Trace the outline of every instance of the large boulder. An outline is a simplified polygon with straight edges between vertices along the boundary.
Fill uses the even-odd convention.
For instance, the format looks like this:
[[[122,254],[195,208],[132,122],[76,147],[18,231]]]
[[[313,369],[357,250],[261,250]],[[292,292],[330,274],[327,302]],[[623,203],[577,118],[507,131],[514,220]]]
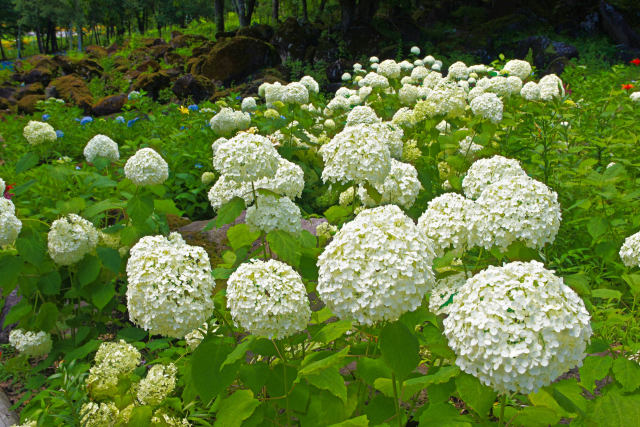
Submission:
[[[29,84],[39,82],[45,85],[49,84],[52,78],[52,72],[46,68],[42,68],[38,67],[31,70],[23,74],[16,75],[15,80]]]
[[[85,48],[86,53],[90,56],[94,58],[99,59],[103,58],[109,55],[109,52],[104,47],[95,45],[90,45]]]
[[[18,101],[18,112],[26,114],[33,114],[36,110],[37,102],[45,99],[45,95],[26,95]]]
[[[531,52],[534,65],[545,74],[552,72],[556,73],[563,70],[569,59],[578,57],[578,52],[577,48],[567,43],[554,41],[544,36],[532,36],[518,42],[516,49],[516,57],[524,59]],[[554,66],[550,67],[552,63]]]
[[[103,69],[96,61],[87,58],[77,59],[73,59],[66,56],[57,55],[52,58],[60,67],[65,74],[76,74],[88,80],[89,80],[93,77],[97,77],[101,76]]]
[[[631,28],[625,20],[623,15],[616,10],[613,6],[603,1],[601,1],[599,5],[599,13],[601,17],[602,26],[611,39],[617,44],[628,46],[634,48],[640,48],[640,35]]]
[[[90,111],[93,104],[93,97],[85,81],[77,75],[71,74],[54,79],[47,88],[47,94],[57,98],[60,98],[84,109],[87,114]]]
[[[141,73],[132,84],[132,90],[137,90],[135,91],[143,90],[150,94],[155,99],[158,97],[158,93],[169,86],[171,82],[171,77],[163,70],[151,73]]]
[[[239,36],[251,37],[259,39],[265,41],[270,41],[274,34],[274,30],[271,26],[264,24],[254,24],[248,27],[243,27],[237,30],[236,35]]]
[[[215,92],[215,86],[210,79],[202,75],[193,75],[189,73],[178,78],[174,83],[172,90],[175,95],[182,100],[191,99],[193,102],[198,103],[210,97]]]
[[[224,82],[226,84],[239,80],[260,69],[280,64],[280,58],[272,45],[261,40],[249,37],[234,37],[218,42],[208,54],[192,65],[190,72],[203,75],[210,79]]]
[[[160,66],[157,61],[154,60],[154,59],[148,58],[144,60],[138,65],[135,68],[136,71],[145,72],[155,72],[159,71],[161,67]]]
[[[121,111],[123,107],[127,100],[127,95],[123,94],[118,94],[104,97],[97,101],[93,106],[91,110],[92,114],[96,116],[102,116],[116,113]]]
[[[277,50],[283,63],[289,60],[312,60],[313,54],[311,47],[316,45],[320,35],[319,31],[309,24],[302,25],[294,18],[290,17],[281,23],[276,30],[274,35],[272,41]]]
[[[32,83],[18,88],[13,95],[16,100],[18,100],[28,95],[40,95],[44,94],[44,85],[40,82],[35,82],[37,83]]]

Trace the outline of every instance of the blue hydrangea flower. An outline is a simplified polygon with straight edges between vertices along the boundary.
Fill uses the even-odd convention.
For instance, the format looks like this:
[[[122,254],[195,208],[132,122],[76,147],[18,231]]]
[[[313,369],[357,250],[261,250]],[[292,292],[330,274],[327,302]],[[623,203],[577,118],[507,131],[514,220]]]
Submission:
[[[115,118],[115,122],[117,123],[121,123],[121,124],[125,123],[125,120],[123,116],[118,116]]]
[[[194,104],[191,105],[189,105],[188,108],[190,111],[198,111],[199,109],[198,105]]]
[[[134,100],[140,98],[140,93],[137,91],[133,91],[128,94],[128,100]]]
[[[93,122],[93,118],[89,116],[85,116],[80,120],[80,124],[83,125],[85,125],[89,123]]]
[[[137,117],[133,119],[132,119],[127,122],[127,127],[132,127],[134,123],[135,123],[140,119]]]
[[[279,117],[282,119],[286,119],[286,117],[282,115]]]
[[[47,121],[50,117],[50,115],[48,114],[43,114],[42,116],[42,120],[45,121]]]
[[[64,137],[64,132],[61,130],[56,130],[56,132],[57,138],[61,138]]]
[[[242,98],[240,95],[236,96],[235,100],[236,99],[237,100],[241,100]]]
[[[180,130],[184,130],[185,128],[185,126],[180,126]]]
[[[196,162],[195,167],[199,169],[204,167],[203,166],[203,165],[199,163],[197,163]]]

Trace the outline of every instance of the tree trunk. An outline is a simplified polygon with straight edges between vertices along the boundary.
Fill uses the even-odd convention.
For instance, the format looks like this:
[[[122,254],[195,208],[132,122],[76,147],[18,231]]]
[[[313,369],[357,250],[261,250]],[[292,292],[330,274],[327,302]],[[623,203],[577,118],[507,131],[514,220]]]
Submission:
[[[49,25],[50,42],[51,46],[51,52],[53,53],[58,52],[59,48],[57,42],[57,38],[56,25],[52,22],[50,22]]]
[[[272,0],[272,18],[274,22],[274,24],[277,24],[279,19],[279,0]]]
[[[2,38],[0,35],[0,54],[3,61],[7,60],[7,58],[4,49],[2,45]]]
[[[77,27],[77,48],[78,52],[82,52],[83,46],[83,30],[82,25],[77,24],[76,29]]]
[[[22,39],[21,28],[21,24],[19,24],[18,27],[18,33],[16,42],[17,44],[17,58],[20,59],[22,55]]]
[[[255,6],[256,0],[234,0],[233,2],[239,19],[240,27],[246,27],[250,25],[252,16]]]
[[[307,0],[301,0],[303,13],[303,22],[308,22],[308,15]]]
[[[324,11],[326,4],[326,0],[321,0],[318,10],[317,17],[321,17],[320,16]]]
[[[343,32],[346,32],[351,26],[354,20],[355,8],[355,0],[340,0],[341,14],[341,25]]]
[[[224,32],[225,28],[224,21],[224,0],[215,0],[214,3],[215,16],[216,32]]]
[[[39,24],[36,28],[36,33],[37,43],[39,51],[40,54],[44,53],[44,50],[42,41],[42,37],[41,33]]]

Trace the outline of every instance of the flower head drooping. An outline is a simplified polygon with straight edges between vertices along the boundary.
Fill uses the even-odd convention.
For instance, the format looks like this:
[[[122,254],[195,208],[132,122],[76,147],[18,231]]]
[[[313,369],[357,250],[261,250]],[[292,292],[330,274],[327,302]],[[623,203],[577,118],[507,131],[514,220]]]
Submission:
[[[394,204],[363,210],[354,220],[344,225],[318,258],[319,276],[317,290],[321,298],[338,317],[353,320],[357,323],[371,325],[377,322],[397,320],[403,313],[414,310],[421,304],[422,298],[434,284],[434,277],[431,267],[434,256],[431,242],[420,233],[412,221]]]
[[[108,427],[115,426],[119,411],[115,404],[113,402],[101,403],[89,402],[84,404],[83,404],[80,410],[81,425],[85,427]]]
[[[513,262],[500,267],[491,266],[467,280],[453,300],[449,309],[449,315],[444,321],[444,331],[450,346],[457,355],[456,364],[465,372],[475,376],[482,382],[500,392],[513,391],[527,395],[549,384],[562,374],[581,363],[585,355],[585,350],[591,336],[590,317],[582,301],[574,291],[564,284],[563,280],[544,268],[543,263],[532,262]]]
[[[55,263],[61,265],[70,265],[79,261],[88,253],[94,250],[98,242],[98,233],[92,223],[74,213],[54,221],[48,234],[48,248],[49,254]]]
[[[214,285],[209,258],[205,250],[201,247],[188,245],[178,233],[171,233],[168,239],[163,236],[148,236],[141,238],[131,250],[126,270],[128,278],[127,305],[131,321],[151,333],[171,337],[181,338],[210,318],[213,311],[213,301],[212,296]]]
[[[382,184],[377,184],[374,186],[381,196],[379,203],[370,197],[367,189],[362,186],[359,187],[358,194],[364,205],[371,207],[381,204],[395,204],[403,207],[407,209],[413,205],[422,186],[419,180],[417,171],[413,165],[395,160],[391,158],[391,168],[389,173]]]
[[[47,354],[51,351],[52,345],[51,335],[44,331],[33,332],[20,329],[13,329],[9,335],[9,343],[19,352],[32,357],[39,357]]]
[[[24,136],[31,145],[39,145],[47,142],[51,142],[57,140],[57,135],[55,130],[50,124],[42,122],[36,121],[29,121],[29,123],[24,127],[23,132]]]
[[[262,194],[257,196],[256,203],[248,208],[246,212],[246,222],[252,230],[259,230],[268,233],[274,230],[281,230],[288,231],[295,234],[301,231],[301,219],[300,210],[298,206],[286,196],[278,197],[271,194]]]
[[[144,186],[162,184],[168,177],[168,165],[161,155],[151,148],[142,148],[131,157],[127,161],[124,168],[125,176],[136,185],[140,186]]]
[[[217,171],[228,178],[241,182],[249,182],[256,181],[265,177],[269,178],[274,176],[277,170],[280,156],[269,139],[261,135],[248,133],[239,133],[239,134],[218,146],[213,161],[213,165]]]
[[[107,136],[99,134],[90,139],[84,149],[84,156],[88,162],[93,162],[96,157],[101,157],[106,158],[112,161],[116,161],[119,160],[119,152],[117,143]]]
[[[94,360],[94,365],[90,368],[89,375],[86,380],[86,384],[89,391],[92,396],[98,398],[109,396],[113,396],[117,391],[118,382],[123,377],[131,373],[140,364],[141,358],[141,354],[136,348],[122,340],[118,342],[103,342],[96,353]]]
[[[626,267],[640,267],[640,231],[626,238],[619,252],[620,257]]]
[[[149,370],[146,377],[139,382],[137,390],[137,400],[143,405],[147,405],[156,406],[161,404],[168,395],[172,393],[176,385],[177,367],[173,364],[166,365],[158,364],[152,366]]]
[[[469,169],[462,183],[462,187],[466,196],[472,199],[478,198],[482,192],[487,186],[504,178],[512,176],[526,175],[525,171],[521,168],[520,164],[517,160],[511,159],[496,155],[490,158],[477,160]]]
[[[286,264],[277,260],[261,261],[256,259],[241,265],[230,277],[227,284],[227,304],[235,323],[253,334],[278,339],[290,336],[304,329],[310,318],[311,312],[305,287],[299,274]]]

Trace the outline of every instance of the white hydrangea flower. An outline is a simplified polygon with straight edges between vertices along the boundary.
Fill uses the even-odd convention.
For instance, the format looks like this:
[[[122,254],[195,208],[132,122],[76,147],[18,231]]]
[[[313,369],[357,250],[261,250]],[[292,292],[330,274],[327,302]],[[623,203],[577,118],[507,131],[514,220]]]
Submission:
[[[630,97],[631,101],[636,102],[640,102],[640,91],[637,91],[632,93],[631,92]]]
[[[12,201],[1,196],[0,197],[0,213],[5,213],[15,214],[15,207]],[[4,193],[3,191],[0,193]]]
[[[454,86],[441,86],[436,88],[428,95],[424,101],[418,101],[414,108],[414,112],[417,120],[422,120],[426,118],[432,118],[440,116],[446,116],[450,118],[454,118],[463,115],[467,105],[467,94],[462,88],[454,84]]]
[[[372,58],[371,56],[369,60],[371,64],[375,63],[378,63],[379,61],[378,57],[374,56],[372,56]]]
[[[14,424],[10,427],[38,427],[38,422],[35,420],[24,420],[26,421],[22,424]]]
[[[441,71],[442,66],[442,62],[440,61],[436,61],[431,67],[432,70],[437,71]]]
[[[32,357],[39,357],[47,354],[51,351],[52,345],[51,335],[44,331],[33,332],[20,329],[13,329],[9,335],[9,343],[19,352]]]
[[[31,145],[39,145],[48,142],[52,142],[57,139],[57,135],[54,128],[49,124],[44,122],[34,121],[29,121],[27,125],[23,128],[23,135]]]
[[[486,187],[476,202],[476,216],[472,221],[477,231],[477,245],[482,246],[488,249],[494,246],[505,249],[515,241],[522,241],[528,248],[539,249],[548,243],[553,243],[557,234],[561,220],[561,209],[557,199],[557,194],[544,184],[526,176],[519,175],[505,178]]]
[[[416,46],[412,46],[414,47],[411,47],[410,52],[415,55],[419,55],[420,53],[420,48]]]
[[[352,181],[358,184],[383,182],[389,172],[391,165],[390,151],[386,141],[378,128],[364,124],[349,126],[333,137],[331,141],[323,145],[319,151],[325,164],[322,176],[323,181],[346,183]]]
[[[261,194],[257,196],[256,203],[248,208],[246,212],[246,222],[252,230],[259,230],[268,233],[274,230],[281,230],[288,231],[295,234],[301,231],[301,214],[298,206],[286,196],[277,197],[272,194]]]
[[[526,394],[534,392],[552,382],[559,376],[570,369],[581,365],[591,334],[590,317],[580,297],[551,271],[545,269],[542,263],[531,261],[526,263],[513,262],[500,267],[491,266],[467,280],[451,303],[448,316],[444,321],[444,332],[457,356],[456,363],[463,371],[475,376],[482,382],[500,393],[515,392]]]
[[[202,326],[191,331],[190,333],[186,334],[184,338],[188,347],[193,351],[197,348],[199,344],[203,341],[208,332],[209,325],[206,321]],[[217,326],[214,322],[213,329],[217,329]]]
[[[381,204],[395,204],[403,207],[406,209],[410,208],[414,203],[422,186],[419,180],[417,171],[413,165],[401,162],[395,159],[391,159],[391,168],[389,173],[382,184],[376,184],[375,188],[381,195],[380,204],[370,197],[368,191],[362,186],[359,187],[358,194],[364,205],[371,207]]]
[[[443,120],[442,121],[438,123],[435,127],[441,134],[446,134],[451,132],[452,128],[450,124],[447,121]]]
[[[312,77],[307,75],[303,77],[302,77],[299,82],[305,86],[310,93],[318,93],[320,88],[318,82]]]
[[[626,238],[624,243],[620,249],[619,254],[625,266],[630,267],[636,267],[640,266],[640,231]]]
[[[423,61],[426,65],[430,66],[434,64],[436,60],[432,55],[429,55],[424,58],[423,57]]]
[[[207,253],[203,248],[186,244],[178,233],[171,233],[168,239],[163,236],[148,236],[141,238],[131,250],[126,270],[128,278],[127,305],[131,321],[151,333],[180,339],[210,318],[213,311],[213,302],[212,295],[215,284],[211,274],[211,267]]]
[[[559,77],[554,74],[550,74],[541,78],[538,84],[540,91],[540,98],[545,101],[549,101],[555,98],[560,98],[565,96],[565,92],[562,81]]]
[[[70,265],[78,262],[88,253],[92,251],[96,248],[99,236],[97,231],[91,222],[75,214],[70,214],[65,217],[55,220],[52,224],[48,236],[48,250],[49,254],[55,263],[59,265]]]
[[[491,78],[485,77],[478,81],[477,86],[481,88],[486,92],[490,92],[495,94],[501,97],[506,97],[511,95],[513,88],[512,83],[510,83],[507,77],[501,76],[497,76]]]
[[[0,211],[0,246],[4,246],[13,244],[17,238],[22,228],[22,222],[15,216],[15,208],[11,202],[7,199],[2,199],[2,211]],[[8,204],[3,200],[7,200]]]
[[[286,86],[281,85],[279,82],[275,82],[272,84],[265,84],[264,90],[264,94],[265,100],[267,107],[271,108],[275,102],[279,101],[282,102],[282,99],[286,90]]]
[[[323,124],[324,127],[330,130],[333,130],[336,126],[336,124],[334,120],[330,119],[326,119]]]
[[[436,71],[432,71],[424,78],[423,83],[423,85],[428,88],[433,89],[444,79],[441,73]]]
[[[466,80],[469,76],[469,70],[464,62],[459,61],[454,63],[449,67],[448,71],[448,75],[449,79],[460,80]]]
[[[120,378],[133,372],[140,363],[141,359],[141,354],[136,348],[122,340],[118,342],[103,342],[98,349],[94,358],[94,365],[90,368],[89,375],[86,380],[86,386],[92,396],[99,397],[112,395],[117,393],[117,386]]]
[[[336,96],[328,103],[326,108],[328,112],[332,113],[337,111],[346,110],[350,108],[350,104],[348,98],[341,96]],[[330,115],[332,114],[327,114]]]
[[[229,277],[227,284],[227,306],[235,323],[255,335],[264,336],[274,339],[281,339],[292,335],[305,329],[311,316],[311,311],[305,287],[299,274],[291,266],[276,260],[253,260],[244,263]]]
[[[503,112],[503,104],[499,97],[493,93],[485,93],[475,98],[470,102],[470,106],[473,113],[489,120],[494,123],[498,123],[502,120]]]
[[[533,82],[527,82],[522,88],[520,92],[521,96],[525,99],[529,101],[535,101],[540,99],[540,89],[537,83]]]
[[[402,72],[410,72],[413,68],[414,67],[412,63],[406,60],[404,60],[398,64]]]
[[[479,87],[475,87],[469,91],[467,95],[467,98],[470,103],[472,100],[485,93],[485,89]]]
[[[450,310],[452,301],[458,293],[460,288],[464,285],[467,279],[465,273],[456,273],[437,280],[435,285],[431,292],[429,300],[429,311],[439,315],[448,315]]]
[[[250,126],[251,118],[248,113],[240,111],[236,111],[228,107],[224,107],[210,119],[210,126],[217,135],[228,136],[239,130],[245,130]]]
[[[353,68],[354,72],[358,72],[362,71],[362,65],[359,63],[355,63],[353,66]]]
[[[165,409],[162,408],[155,411],[150,421],[152,427],[191,427],[191,425],[185,417],[181,419],[177,417],[171,415],[165,412]]]
[[[221,175],[208,193],[208,198],[213,209],[217,210],[223,205],[227,203],[235,197],[239,197],[244,199],[247,206],[254,201],[254,195],[250,182],[241,182],[231,179],[224,175]]]
[[[506,80],[507,84],[509,88],[510,95],[515,95],[520,93],[522,88],[523,88],[523,84],[522,80],[518,77],[514,76],[509,76]]]
[[[300,105],[309,103],[309,92],[306,86],[299,82],[292,82],[285,86],[285,89],[281,101],[285,104],[295,104]]]
[[[408,105],[410,106],[414,104],[420,96],[420,88],[416,86],[409,84],[404,84],[398,92],[398,97],[400,101],[403,105]]]
[[[431,240],[436,256],[442,256],[448,248],[460,249],[466,247],[470,247],[473,233],[471,221],[477,208],[474,202],[456,193],[445,193],[433,199],[429,202],[426,210],[419,218],[417,226],[420,232],[426,237]]]
[[[413,63],[414,67],[422,67],[424,66],[424,62],[420,59],[416,59]]]
[[[414,310],[421,305],[423,296],[434,285],[434,277],[431,267],[434,256],[431,242],[422,235],[413,222],[395,204],[363,210],[354,220],[344,225],[318,258],[319,276],[317,290],[322,301],[340,318],[352,320],[359,324],[372,325],[378,322],[397,320],[403,313]]]
[[[300,166],[283,158],[280,157],[276,174],[271,178],[262,178],[255,183],[255,189],[265,189],[270,190],[276,193],[293,199],[301,197],[305,185],[304,176],[304,172]]]
[[[380,74],[374,72],[370,72],[358,83],[364,86],[369,86],[373,88],[389,88],[389,83],[388,78]]]
[[[346,122],[346,126],[351,126],[359,124],[367,124],[378,123],[382,120],[376,115],[376,113],[371,107],[367,106],[356,106],[351,110],[347,116]]]
[[[412,79],[414,83],[422,83],[427,76],[428,76],[430,72],[426,67],[422,66],[416,66],[412,71],[410,76]]]
[[[112,161],[116,161],[119,160],[119,152],[117,143],[107,136],[100,134],[98,134],[88,141],[84,149],[83,154],[88,162],[93,162],[96,157],[100,156],[108,159]]]
[[[207,171],[202,173],[201,178],[202,185],[209,186],[216,182],[216,174],[213,172]]]
[[[354,186],[348,188],[344,191],[340,193],[339,198],[339,205],[342,206],[348,206],[352,204],[355,198],[356,191]]]
[[[176,385],[177,367],[172,363],[168,365],[157,364],[152,366],[149,370],[146,377],[139,382],[137,389],[137,399],[140,404],[155,406],[160,405],[168,395],[172,393]]]
[[[458,152],[465,156],[469,155],[473,155],[484,148],[482,145],[477,144],[473,142],[473,138],[471,136],[467,136],[461,140],[460,139]]]
[[[527,61],[516,59],[507,62],[503,68],[503,70],[509,73],[509,75],[517,77],[523,81],[527,79],[531,75],[532,71],[532,67]]]
[[[366,100],[368,96],[372,93],[372,89],[373,90],[371,86],[364,86],[358,89],[358,96],[362,101]]]
[[[219,146],[213,160],[213,166],[220,173],[228,178],[241,182],[247,182],[256,181],[261,178],[266,177],[273,177],[277,170],[280,156],[269,139],[261,135],[248,133],[240,133]]]
[[[251,97],[244,97],[242,101],[241,106],[241,110],[244,112],[252,112],[256,110],[257,106],[255,98]]]
[[[396,111],[392,119],[392,123],[400,126],[404,126],[411,127],[415,125],[415,120],[413,110],[407,107],[402,107]]]
[[[136,185],[142,186],[162,184],[168,177],[168,165],[161,155],[151,148],[147,147],[139,150],[131,157],[127,161],[124,168],[125,176]]]
[[[215,157],[217,150],[221,144],[222,144],[228,141],[228,139],[223,137],[221,137],[217,139],[212,143],[212,152],[214,157]]]
[[[341,79],[342,81],[346,82],[351,80],[351,74],[347,72],[346,72],[342,74]]]
[[[2,198],[4,194],[6,189],[6,185],[5,181],[1,178],[0,179],[0,198]]]
[[[88,402],[83,404],[80,410],[81,424],[84,427],[110,427],[115,426],[119,414],[119,410],[113,402],[100,403]]]
[[[521,175],[526,176],[526,172],[522,168],[518,160],[510,159],[497,155],[487,159],[482,159],[475,161],[469,169],[462,183],[462,187],[466,196],[472,199],[478,198],[484,189],[489,185],[507,177]]]

